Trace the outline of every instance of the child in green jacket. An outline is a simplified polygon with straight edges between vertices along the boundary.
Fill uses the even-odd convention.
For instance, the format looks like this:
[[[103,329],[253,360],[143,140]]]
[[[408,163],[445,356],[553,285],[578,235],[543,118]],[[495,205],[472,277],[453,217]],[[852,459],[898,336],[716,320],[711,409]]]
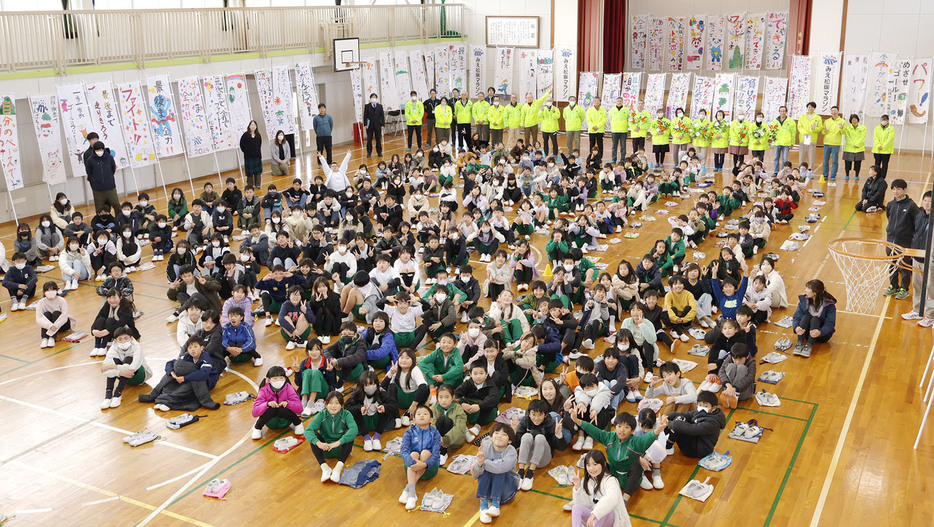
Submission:
[[[437,403],[432,406],[433,423],[441,435],[440,464],[445,465],[448,458],[448,451],[461,446],[466,442],[467,424],[467,416],[461,405],[454,402],[454,388],[446,384],[442,384],[437,390]]]
[[[664,263],[660,266],[661,272],[663,277],[672,274],[675,268],[680,266],[685,256],[686,248],[683,238],[683,232],[679,227],[674,227],[669,236],[664,240],[667,247],[667,257]]]
[[[311,446],[312,451],[322,470],[321,483],[330,480],[339,483],[342,469],[353,448],[353,442],[358,430],[354,419],[350,412],[343,408],[344,403],[342,394],[336,391],[331,391],[325,399],[325,411],[319,412],[305,430],[305,438]],[[337,457],[339,461],[332,470],[326,462],[327,457]]]
[[[420,360],[418,365],[430,387],[434,389],[444,384],[456,387],[462,382],[464,368],[462,356],[455,346],[455,336],[450,333],[444,333],[440,338],[435,350]]]

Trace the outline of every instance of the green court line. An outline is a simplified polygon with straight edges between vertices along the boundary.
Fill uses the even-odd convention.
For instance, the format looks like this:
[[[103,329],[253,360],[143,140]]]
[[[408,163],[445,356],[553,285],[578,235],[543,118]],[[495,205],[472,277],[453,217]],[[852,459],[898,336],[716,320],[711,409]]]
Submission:
[[[786,397],[782,397],[782,400],[787,401],[797,402],[800,403],[809,404],[817,408],[818,404],[814,402],[803,400],[794,399]]]
[[[29,363],[26,360],[18,358],[3,354],[0,354],[0,357],[6,358],[12,360],[25,363]]]
[[[808,419],[796,417],[789,416],[781,414],[758,410],[750,408],[738,407],[737,410],[740,410],[752,412],[759,414],[769,415],[779,417],[795,420],[806,422],[808,421]]]
[[[794,453],[780,485],[779,489],[771,507],[763,527],[768,527],[771,523],[773,517],[788,481],[804,442],[810,427],[816,414],[818,407],[817,403],[810,403],[814,405],[811,412]]]

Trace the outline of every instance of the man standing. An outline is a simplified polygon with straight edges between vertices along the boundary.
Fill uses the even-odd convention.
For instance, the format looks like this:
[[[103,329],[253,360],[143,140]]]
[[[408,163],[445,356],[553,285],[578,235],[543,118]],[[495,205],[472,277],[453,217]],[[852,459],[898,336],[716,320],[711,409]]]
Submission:
[[[561,112],[550,100],[545,102],[539,112],[541,121],[541,129],[543,137],[544,155],[549,157],[549,140],[553,148],[554,155],[558,155],[557,131],[558,133]]]
[[[609,111],[609,117],[612,137],[611,148],[611,163],[616,165],[617,159],[622,160],[626,158],[627,150],[626,144],[629,127],[630,109],[623,104],[623,98],[619,97],[616,100],[616,106]],[[617,151],[620,151],[619,158],[617,156]]]
[[[600,98],[595,98],[593,102],[593,106],[587,110],[586,117],[587,115],[588,130],[590,139],[590,143],[589,147],[591,152],[596,145],[598,150],[598,154],[602,159],[603,151],[603,139],[605,131],[607,116],[606,110],[602,108]]]
[[[834,181],[837,175],[840,147],[846,123],[840,114],[837,106],[831,106],[831,117],[824,120],[823,127],[823,160],[822,173],[826,180],[829,172],[829,180]]]
[[[807,105],[807,113],[799,117],[798,126],[799,139],[801,140],[799,156],[799,164],[806,160],[809,169],[813,171],[815,167],[814,162],[816,155],[817,139],[821,132],[823,125],[823,121],[820,116],[815,113],[816,107],[816,102],[809,102]]]
[[[458,88],[452,88],[451,97],[447,100],[451,110],[452,119],[450,131],[451,136],[450,141],[455,153],[460,143],[457,125],[457,117],[455,111],[455,104],[460,98],[460,92]]]
[[[91,132],[87,134],[86,139],[88,141],[89,145],[83,155],[83,161],[86,163],[89,158],[93,155],[94,146],[99,140],[99,135],[95,132]]]
[[[371,157],[373,140],[375,137],[376,145],[377,155],[382,158],[382,137],[381,132],[382,128],[385,124],[385,117],[382,105],[378,103],[377,95],[373,92],[370,96],[370,103],[365,107],[363,115],[367,138],[367,158]]]
[[[418,100],[417,91],[410,91],[410,100],[405,103],[404,111],[407,127],[407,151],[412,151],[412,142],[413,134],[416,138],[416,150],[421,146],[421,127],[422,121],[425,111],[423,103]]]
[[[889,161],[891,155],[894,151],[894,128],[889,125],[889,115],[882,115],[880,122],[874,130],[872,152],[874,156],[874,161],[876,166],[879,170],[880,177],[884,180],[886,178]]]
[[[644,108],[644,104],[641,100],[637,102],[636,111],[630,114],[630,136],[632,140],[633,153],[645,148],[645,144],[648,131],[652,118],[651,114]]]
[[[568,106],[563,111],[563,117],[565,122],[566,144],[569,155],[576,149],[580,149],[580,141],[581,129],[585,116],[585,112],[583,108],[577,105],[577,98],[571,95]]]
[[[99,211],[108,204],[115,213],[121,210],[121,205],[117,194],[114,175],[116,170],[116,165],[111,153],[100,140],[96,140],[93,146],[93,154],[85,161],[86,175],[92,189],[95,203],[95,210]]]
[[[460,142],[464,142],[468,150],[472,147],[471,126],[473,104],[469,99],[469,93],[465,90],[458,101],[455,103],[454,112],[454,118],[457,123],[457,134],[460,139],[456,147],[460,149]]]
[[[507,131],[505,145],[507,149],[511,149],[516,144],[521,126],[521,109],[518,104],[518,96],[512,93],[510,104],[504,109],[504,118]]]
[[[503,132],[505,124],[505,108],[501,104],[499,95],[494,95],[492,104],[487,111],[487,115],[490,131],[490,145],[491,147],[503,141]]]
[[[326,113],[326,105],[321,102],[318,106],[319,114],[313,117],[313,128],[316,135],[316,150],[319,156],[323,156],[327,152],[325,157],[328,165],[332,164],[332,140],[333,120],[331,116]],[[319,167],[322,166],[319,159]]]
[[[897,179],[892,182],[891,187],[895,198],[887,204],[885,213],[887,218],[886,235],[886,241],[904,247],[910,247],[914,236],[916,220],[920,210],[914,201],[907,194],[907,183],[902,179]],[[890,265],[890,286],[883,294],[887,296],[895,294],[896,299],[904,299],[909,296],[908,289],[911,279],[911,271],[907,269]],[[887,255],[892,255],[892,250],[887,247],[886,251]],[[910,263],[910,258],[904,258],[906,264]]]
[[[489,143],[490,137],[490,128],[488,118],[488,111],[490,107],[490,103],[485,100],[482,91],[477,94],[477,99],[472,106],[472,116],[476,124],[480,143],[484,142]]]
[[[772,143],[775,150],[775,156],[773,176],[777,176],[779,171],[787,161],[788,155],[791,145],[795,143],[796,129],[796,124],[794,120],[789,118],[787,107],[783,105],[779,109],[779,116],[772,122],[771,126],[776,128],[775,137]]]
[[[432,135],[435,128],[435,117],[434,112],[437,106],[440,102],[435,89],[431,89],[429,92],[429,98],[425,100],[423,105],[426,118],[426,140],[425,147],[430,147],[432,143]]]
[[[541,120],[539,113],[542,104],[549,94],[539,100],[533,100],[533,93],[526,93],[526,103],[522,105],[520,112],[521,119],[524,130],[524,141],[526,145],[533,146],[538,140],[539,124]]]

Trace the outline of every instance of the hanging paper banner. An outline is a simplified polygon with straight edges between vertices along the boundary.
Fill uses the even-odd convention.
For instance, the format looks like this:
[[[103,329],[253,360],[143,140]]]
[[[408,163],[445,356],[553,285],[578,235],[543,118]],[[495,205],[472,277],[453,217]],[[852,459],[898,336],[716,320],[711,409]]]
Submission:
[[[313,122],[314,116],[319,114],[318,107],[319,101],[317,93],[314,72],[310,62],[302,62],[295,65],[296,83],[296,88],[298,99],[298,111],[301,128],[306,131],[313,130]]]
[[[397,94],[395,74],[395,67],[393,58],[389,52],[381,52],[379,55],[379,74],[381,90],[380,91],[380,99],[386,111],[399,109],[398,102],[399,98]]]
[[[745,14],[738,14],[727,16],[727,57],[729,69],[742,69],[744,66],[745,42],[746,26]]]
[[[1,96],[0,101],[0,164],[5,178],[7,191],[17,190],[24,187],[23,175],[21,169],[17,128],[15,101],[12,96]]]
[[[691,73],[679,73],[677,74],[672,74],[671,84],[669,88],[666,109],[666,116],[670,119],[674,117],[678,108],[685,109],[687,105],[688,90],[690,89],[691,77]]]
[[[230,114],[231,132],[234,142],[234,146],[238,146],[240,136],[247,131],[249,123],[252,119],[250,107],[245,74],[241,73],[226,75],[227,101]]]
[[[272,77],[271,70],[256,70],[254,74],[260,105],[265,127],[267,134],[271,137],[275,134],[277,129],[275,113],[276,111],[272,87]]]
[[[189,157],[196,157],[210,154],[214,152],[213,141],[205,112],[204,102],[197,77],[178,79],[179,103],[180,116],[184,130],[186,147]]]
[[[565,48],[557,49],[556,55],[555,78],[556,83],[554,96],[556,101],[566,102],[571,96],[575,95],[576,90],[574,74],[576,67],[575,62],[575,53],[571,49]]]
[[[130,160],[127,151],[117,105],[117,96],[110,80],[96,83],[90,83],[85,86],[93,126],[98,134],[100,139],[110,150],[118,169],[130,167]]]
[[[86,135],[94,130],[84,92],[80,84],[57,86],[58,98],[67,149],[73,177],[86,177],[83,154],[88,147]]]
[[[714,86],[714,92],[712,108],[712,117],[715,118],[718,111],[723,111],[725,115],[725,120],[730,121],[732,117],[735,78],[737,74],[731,73],[722,73],[716,75]]]
[[[841,54],[838,52],[821,52],[818,56],[818,75],[817,79],[819,83],[815,90],[815,101],[817,105],[816,113],[820,114],[829,114],[831,107],[837,105],[837,96],[839,85],[841,65]]]
[[[427,99],[429,94],[428,80],[426,75],[426,71],[424,61],[424,56],[421,50],[412,50],[409,55],[410,66],[410,70],[412,77],[413,88],[417,93],[420,100]]]
[[[424,56],[427,82],[429,86],[429,91],[432,89],[437,89],[436,85],[435,52],[433,51],[425,51]],[[364,82],[366,82],[366,72],[364,72]]]
[[[451,69],[452,89],[456,88],[461,91],[465,90],[468,87],[467,82],[467,50],[466,46],[460,45],[452,45],[449,50],[449,54],[451,63]]]
[[[932,58],[923,58],[921,59],[915,59],[912,67],[907,104],[908,111],[907,116],[907,122],[911,124],[925,124],[928,120],[928,115],[930,104]]]
[[[230,113],[227,103],[225,81],[222,75],[204,76],[201,83],[203,89],[207,120],[215,150],[219,152],[238,146],[233,136]]]
[[[471,97],[479,93],[486,94],[487,83],[486,78],[487,59],[485,47],[477,46],[472,46],[470,49],[469,61],[470,59],[469,78],[470,93]]]
[[[774,70],[782,68],[785,51],[787,28],[787,13],[783,12],[779,13],[773,12],[768,14],[765,51],[765,69]]]
[[[593,102],[597,97],[599,86],[600,73],[596,72],[581,72],[578,87],[578,97],[577,95],[578,104],[586,110],[593,105]],[[582,130],[586,130],[587,126],[586,117],[582,125]]]
[[[31,96],[29,100],[41,160],[43,167],[43,181],[51,185],[64,183],[66,179],[61,141],[58,108],[58,101],[55,95]]]
[[[766,81],[762,109],[766,121],[770,122],[779,116],[780,107],[786,105],[787,85],[787,79],[775,77],[766,77]]]
[[[611,108],[615,107],[617,97],[619,97],[621,88],[622,74],[617,73],[615,74],[604,74],[603,79],[601,98],[602,107],[608,111]],[[606,131],[609,132],[611,123],[609,119],[606,120]]]
[[[539,98],[548,93],[553,93],[554,83],[554,66],[553,62],[554,50],[538,50],[536,58],[538,68],[537,79],[537,93],[536,98]]]
[[[286,134],[294,134],[296,130],[293,99],[294,97],[289,70],[289,66],[277,66],[272,69],[273,91],[274,101],[276,108],[275,116],[277,126]]]
[[[139,81],[134,81],[118,86],[124,133],[130,156],[131,167],[138,168],[154,164],[156,160],[155,146],[148,117],[145,109],[141,86]]]
[[[377,61],[375,57],[362,59],[361,69],[362,77],[362,95],[365,101],[372,94],[376,94],[378,98],[380,94],[380,86],[378,72]],[[433,71],[428,78],[430,80],[430,84],[434,82]],[[433,56],[430,52],[426,57]]]
[[[692,91],[691,104],[691,120],[700,119],[700,110],[705,110],[709,118],[712,104],[715,81],[714,77],[703,77],[697,76],[694,80]]]
[[[175,104],[168,76],[163,76],[153,76],[146,79],[150,120],[156,152],[159,159],[185,153]]]
[[[630,32],[631,40],[631,67],[635,69],[644,69],[646,62],[647,31],[648,19],[647,15],[637,15],[631,17],[631,28]]]
[[[514,48],[497,48],[497,55],[495,75],[494,88],[498,94],[504,95],[508,98],[514,90],[513,79],[513,64]]]
[[[667,48],[668,54],[668,67],[669,71],[681,71],[682,67],[684,44],[685,17],[668,17],[668,44]]]
[[[648,46],[647,50],[648,56],[648,70],[657,71],[662,69],[664,46],[664,41],[666,34],[667,19],[661,18],[653,18],[649,20],[648,41]]]
[[[888,111],[888,97],[889,85],[896,57],[894,53],[875,52],[870,55],[867,86],[866,113],[869,117],[880,117]]]
[[[451,61],[449,55],[449,49],[446,45],[435,49],[435,86],[438,96],[445,96],[450,95],[451,81]]]
[[[740,76],[738,80],[735,99],[735,104],[734,115],[745,114],[750,121],[753,120],[755,114],[758,95],[759,76]]]
[[[909,59],[898,59],[895,64],[893,75],[893,88],[890,93],[889,99],[891,104],[889,110],[891,124],[896,125],[900,125],[905,124],[909,90],[912,72],[913,61]]]
[[[807,56],[796,55],[792,57],[791,67],[789,73],[789,81],[787,103],[790,118],[797,119],[806,112],[806,106],[809,101],[810,95],[811,57]]]
[[[633,72],[631,73],[624,73],[622,77],[620,92],[620,96],[623,100],[623,104],[633,110],[636,108],[640,93],[642,73]]]
[[[363,122],[363,107],[364,103],[363,82],[363,76],[360,69],[350,69],[351,77],[351,90],[355,113],[355,120],[358,124]]]
[[[704,15],[690,17],[688,20],[688,29],[686,38],[684,40],[684,58],[685,62],[684,69],[689,70],[700,70],[703,64],[705,47],[704,48],[705,19]]]
[[[664,107],[664,95],[666,84],[667,74],[648,74],[646,89],[644,97],[644,109],[648,111],[650,115],[655,116],[657,110]]]
[[[724,16],[712,15],[707,18],[706,37],[706,68],[715,71],[720,71],[722,67],[724,48],[724,35],[726,24],[726,20]]]
[[[757,70],[762,68],[763,50],[765,44],[766,18],[766,14],[754,14],[748,16],[747,20],[746,43],[746,54],[745,65],[746,69],[753,69]]]
[[[519,89],[518,93],[520,101],[525,102],[525,94],[531,93],[534,96],[537,91],[537,67],[536,50],[524,49],[519,49],[517,53],[519,61]]]
[[[843,78],[841,94],[841,111],[848,115],[854,113],[858,115],[862,121],[863,116],[867,82],[869,70],[869,55],[855,55],[845,54],[844,59]]]

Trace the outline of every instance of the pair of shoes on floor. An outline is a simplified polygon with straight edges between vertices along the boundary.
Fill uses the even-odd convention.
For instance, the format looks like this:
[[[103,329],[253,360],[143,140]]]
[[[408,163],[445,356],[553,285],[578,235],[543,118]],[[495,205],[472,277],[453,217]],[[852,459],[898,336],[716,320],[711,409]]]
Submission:
[[[767,392],[764,390],[756,393],[755,397],[758,403],[762,406],[769,406],[776,407],[781,405],[781,402],[779,398],[776,394]]]
[[[706,356],[709,354],[710,348],[709,346],[696,344],[691,347],[687,354],[698,356]]]
[[[800,344],[796,345],[793,353],[794,355],[804,357],[806,358],[811,356],[812,350],[812,344]]]
[[[786,337],[782,337],[775,342],[774,346],[775,350],[784,351],[792,347],[792,343],[790,339]]]

